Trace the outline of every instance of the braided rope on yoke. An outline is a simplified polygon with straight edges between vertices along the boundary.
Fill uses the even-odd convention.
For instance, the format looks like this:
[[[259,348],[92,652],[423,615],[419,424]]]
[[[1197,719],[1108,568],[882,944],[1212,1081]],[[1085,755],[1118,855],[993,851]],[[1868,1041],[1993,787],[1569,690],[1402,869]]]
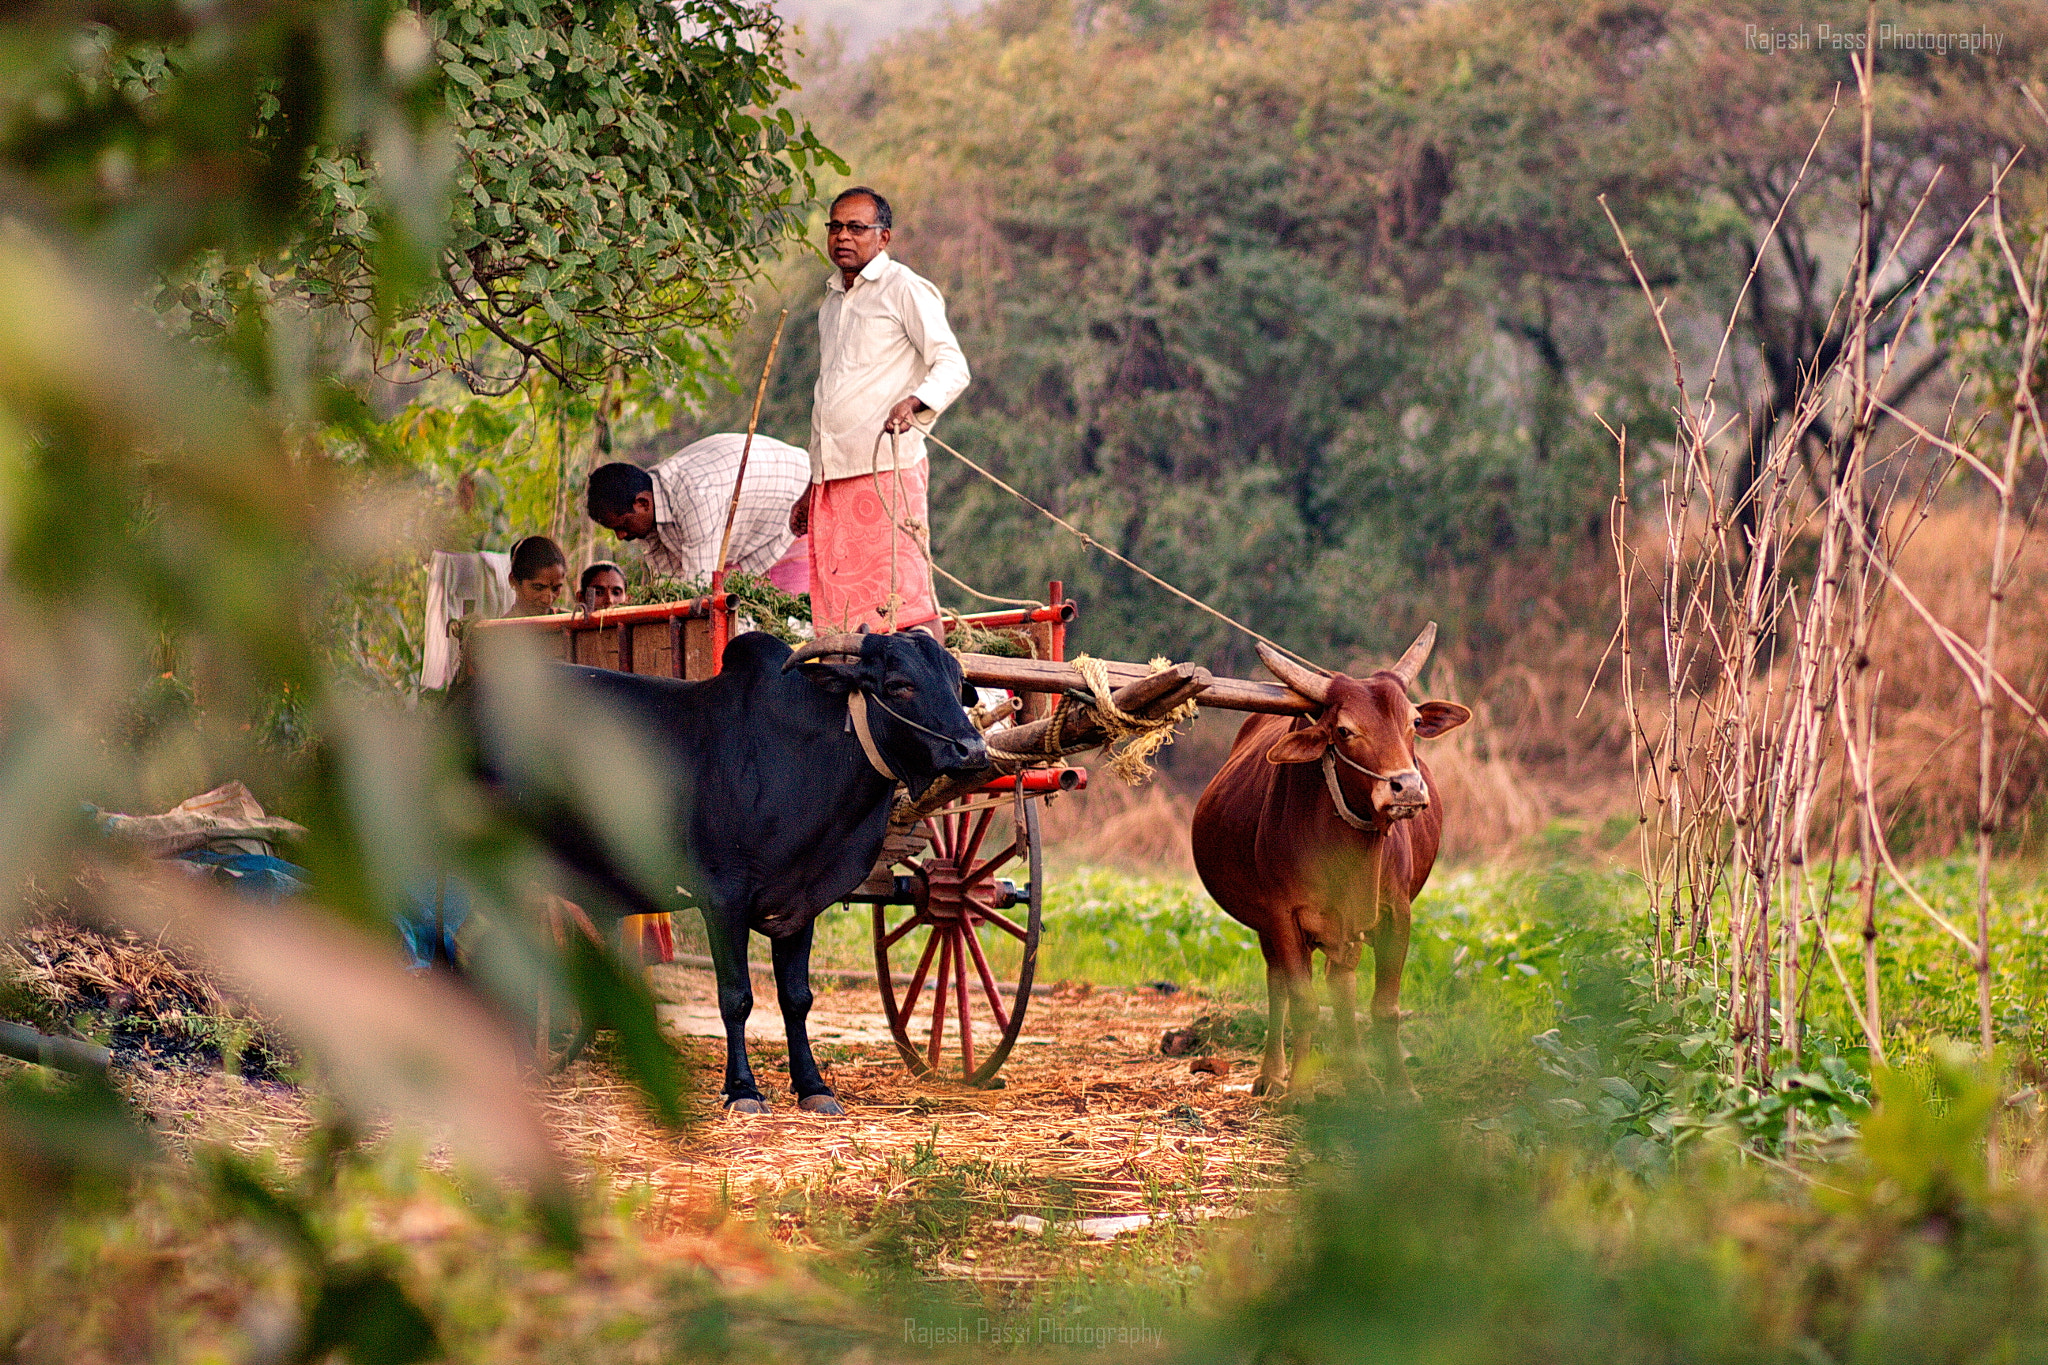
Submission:
[[[1090,704],[1107,736],[1101,748],[1111,772],[1128,785],[1140,785],[1154,774],[1150,760],[1159,750],[1176,739],[1178,725],[1198,714],[1198,703],[1193,697],[1155,718],[1130,714],[1120,709],[1113,699],[1105,662],[1083,653],[1068,662],[1081,674],[1093,698]],[[1155,656],[1148,664],[1156,672],[1173,666],[1168,659]]]

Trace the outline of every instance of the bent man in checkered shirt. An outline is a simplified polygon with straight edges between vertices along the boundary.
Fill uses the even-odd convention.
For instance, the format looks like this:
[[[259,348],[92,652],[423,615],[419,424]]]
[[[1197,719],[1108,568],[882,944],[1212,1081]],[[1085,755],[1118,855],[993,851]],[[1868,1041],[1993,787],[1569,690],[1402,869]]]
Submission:
[[[659,575],[684,579],[706,578],[716,569],[721,539],[746,436],[739,432],[708,435],[648,470],[621,461],[600,466],[589,477],[586,501],[590,518],[622,539],[643,541],[648,565]],[[727,569],[764,577],[787,592],[809,591],[808,543],[788,527],[789,509],[811,483],[811,461],[804,449],[758,434],[754,437],[727,558]]]

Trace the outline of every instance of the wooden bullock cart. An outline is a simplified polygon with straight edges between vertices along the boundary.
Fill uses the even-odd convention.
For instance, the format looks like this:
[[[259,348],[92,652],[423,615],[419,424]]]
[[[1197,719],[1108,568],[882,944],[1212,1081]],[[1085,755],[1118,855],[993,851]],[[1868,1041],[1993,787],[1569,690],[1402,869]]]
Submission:
[[[1219,678],[1194,665],[1150,666],[1106,661],[1099,674],[1122,721],[1105,722],[1089,679],[1066,656],[1066,630],[1079,608],[1054,581],[1043,606],[970,615],[960,623],[981,631],[1017,632],[1030,642],[1033,658],[959,653],[967,681],[1014,697],[1015,716],[986,733],[993,766],[970,780],[941,779],[916,802],[900,794],[880,862],[847,902],[871,907],[876,976],[885,1018],[902,1059],[914,1073],[942,1075],[971,1085],[990,1084],[1021,1034],[1036,972],[1044,887],[1039,805],[1087,784],[1087,770],[1065,765],[1066,756],[1101,747],[1112,730],[1159,720],[1191,701],[1236,710],[1290,714],[1310,710],[1309,702],[1278,683]],[[741,610],[734,595],[721,593],[683,601],[612,608],[600,612],[478,622],[478,626],[553,636],[563,662],[695,681],[715,675]]]

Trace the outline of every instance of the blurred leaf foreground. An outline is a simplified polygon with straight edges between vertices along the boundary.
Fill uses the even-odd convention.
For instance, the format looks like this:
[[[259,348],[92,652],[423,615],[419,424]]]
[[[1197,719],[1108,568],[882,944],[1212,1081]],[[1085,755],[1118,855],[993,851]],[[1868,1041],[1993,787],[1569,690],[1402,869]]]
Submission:
[[[646,993],[597,953],[562,962],[534,907],[559,872],[472,780],[462,741],[433,714],[358,684],[405,673],[402,641],[366,647],[351,588],[384,571],[392,545],[433,536],[411,480],[447,472],[391,449],[470,437],[535,443],[530,485],[495,495],[559,529],[572,502],[565,429],[648,414],[703,390],[750,281],[815,209],[820,169],[847,170],[789,110],[786,52],[772,12],[736,1],[196,4],[15,4],[0,23],[0,521],[10,590],[0,601],[0,910],[13,923],[42,903],[179,946],[289,1035],[332,1112],[289,1158],[166,1153],[114,1085],[9,1067],[0,1095],[0,1360],[607,1360],[901,1356],[903,1347],[740,1233],[660,1238],[575,1196],[525,1093],[519,1050],[543,990],[642,1042],[657,1038]],[[1541,1079],[1500,1065],[1534,1117],[1475,1131],[1469,1112],[1406,1114],[1332,1098],[1297,1118],[1312,1165],[1295,1216],[1226,1243],[1172,1351],[1229,1360],[2033,1360],[2048,1355],[2039,1137],[2014,1144],[2020,1178],[1993,1180],[1983,1161],[2000,1100],[1971,1062],[1935,1047],[1929,1070],[1859,1079],[1821,1074],[1813,1130],[1862,1117],[1860,1138],[1828,1165],[1790,1148],[1715,1154],[1787,1119],[1762,1096],[1709,1096],[1676,1159],[1645,1158],[1688,1093],[1669,1058],[1726,1044],[1630,994],[1625,954],[1560,994]],[[1602,445],[1564,446],[1559,404],[1545,398],[1525,440],[1421,468],[1498,491],[1501,516],[1472,516],[1404,464],[1428,425],[1393,405],[1345,493],[1409,528],[1419,564],[1432,536],[1482,555],[1578,517]],[[290,909],[258,908],[112,854],[79,816],[80,806],[152,811],[233,775],[303,826],[311,892]],[[1202,463],[1138,438],[1207,430],[1240,380],[1182,359],[1219,350],[1168,319],[1170,338],[1081,313],[1066,323],[1111,367],[1109,440],[1091,477],[1134,489]],[[549,801],[588,805],[601,744],[607,795],[645,783],[600,717],[565,733],[540,671],[511,662],[479,701]],[[1250,298],[1305,280],[1342,344],[1313,366],[1248,334],[1243,374],[1292,376],[1357,406],[1357,382],[1396,393],[1409,368],[1372,364],[1377,326],[1357,291],[1253,260],[1219,277]],[[466,987],[404,975],[384,938],[402,907],[453,877],[467,884],[497,948]],[[1497,115],[1468,52],[1489,29],[1452,6],[1415,42],[1487,128],[1561,123]],[[1487,976],[1537,983],[1566,952],[1533,932],[1442,957],[1445,998]],[[1208,87],[1157,116],[1205,167],[1267,164],[1210,152],[1209,129],[1241,106]],[[612,801],[621,865],[680,876],[661,813]],[[1235,465],[1221,486],[1285,512],[1258,525],[1317,527],[1322,504]],[[1009,0],[996,20],[1067,39],[1111,8]],[[617,1051],[657,1114],[680,1114],[680,1080],[665,1048]],[[1143,3],[1118,8],[1129,25],[1208,22],[1289,5]],[[1357,574],[1336,554],[1326,575],[1300,577],[1298,606],[1355,616]],[[1186,188],[1252,216],[1260,202],[1104,159],[1103,183]],[[1551,366],[1549,293],[1503,249],[1528,308],[1521,326]],[[394,1113],[425,1121],[437,1154],[362,1139]],[[1618,143],[1615,157],[1689,207],[1704,191]],[[1551,469],[1535,498],[1493,476],[1523,447]],[[1321,64],[1364,49],[1253,32]],[[1051,160],[1047,194],[1094,195],[1092,181]],[[1274,99],[1276,141],[1324,136]],[[1702,235],[1691,211],[1669,214],[1677,259]],[[1132,213],[1144,258],[1182,248]],[[1097,937],[1108,963],[1135,929],[1105,916]],[[1477,241],[1521,244],[1459,199]],[[1203,924],[1171,904],[1134,928]],[[1228,971],[1193,940],[1184,971]],[[1407,519],[1409,482],[1440,518]],[[1582,252],[1537,252],[1572,279]],[[1421,270],[1489,294],[1488,276]],[[999,134],[1024,119],[954,119]],[[1619,1048],[1601,1009],[1635,1028]],[[1021,348],[1010,384],[1039,377]],[[1280,562],[1257,533],[1245,554]]]
[[[397,4],[373,0],[220,7],[120,1],[110,5],[22,4],[0,17],[0,527],[9,582],[0,621],[0,928],[41,904],[177,946],[229,983],[242,1004],[283,1029],[338,1108],[298,1172],[222,1155],[191,1166],[156,1166],[155,1142],[108,1083],[12,1071],[0,1096],[1,1354],[11,1359],[172,1358],[218,1349],[253,1359],[423,1360],[488,1336],[404,1272],[387,1227],[348,1196],[357,1134],[393,1115],[425,1121],[460,1180],[498,1192],[495,1215],[448,1205],[484,1264],[563,1256],[602,1225],[578,1206],[526,1093],[518,1040],[544,992],[621,1031],[621,1059],[658,1115],[679,1119],[679,1076],[644,989],[600,953],[559,954],[533,911],[558,878],[532,840],[475,785],[462,741],[433,713],[363,689],[332,627],[340,595],[422,515],[380,432],[397,383],[568,399],[628,367],[655,385],[687,383],[704,360],[694,334],[735,321],[742,285],[808,209],[824,148],[778,102],[788,85],[778,20],[735,1]],[[298,851],[311,891],[286,907],[259,906],[111,852],[79,817],[81,806],[154,811],[229,775],[310,831]],[[120,1255],[81,1280],[75,1217],[131,1199],[166,1256],[218,1243],[267,1267],[277,1291],[222,1344],[180,1338],[177,1312],[123,1314]],[[511,665],[480,701],[483,724],[531,731],[520,757],[548,799],[588,802],[605,725],[567,738],[533,720],[552,711],[544,671]],[[493,930],[483,969],[464,987],[404,973],[389,945],[394,914],[458,877]],[[612,744],[604,795],[625,864],[679,881],[667,811],[634,808],[634,759]],[[196,723],[158,725],[168,707]]]

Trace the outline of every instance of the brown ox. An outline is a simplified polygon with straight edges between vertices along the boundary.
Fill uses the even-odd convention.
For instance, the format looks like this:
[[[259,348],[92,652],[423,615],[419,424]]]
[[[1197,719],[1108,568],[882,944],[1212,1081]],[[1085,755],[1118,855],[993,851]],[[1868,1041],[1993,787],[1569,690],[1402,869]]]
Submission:
[[[1242,727],[1227,760],[1197,804],[1192,823],[1193,856],[1205,887],[1228,914],[1256,931],[1267,966],[1270,1029],[1255,1094],[1286,1087],[1290,1069],[1286,1040],[1292,1011],[1294,1063],[1304,1058],[1316,1012],[1311,990],[1311,954],[1319,948],[1325,956],[1340,1049],[1347,1058],[1357,1053],[1355,972],[1368,937],[1374,950],[1373,1029],[1383,1084],[1412,1096],[1398,1037],[1400,979],[1409,943],[1412,899],[1426,883],[1439,847],[1443,815],[1414,741],[1443,734],[1470,719],[1468,708],[1445,701],[1412,704],[1407,695],[1436,638],[1432,622],[1394,666],[1362,678],[1318,674],[1260,645],[1259,655],[1271,673],[1318,708],[1309,716],[1252,715]]]

